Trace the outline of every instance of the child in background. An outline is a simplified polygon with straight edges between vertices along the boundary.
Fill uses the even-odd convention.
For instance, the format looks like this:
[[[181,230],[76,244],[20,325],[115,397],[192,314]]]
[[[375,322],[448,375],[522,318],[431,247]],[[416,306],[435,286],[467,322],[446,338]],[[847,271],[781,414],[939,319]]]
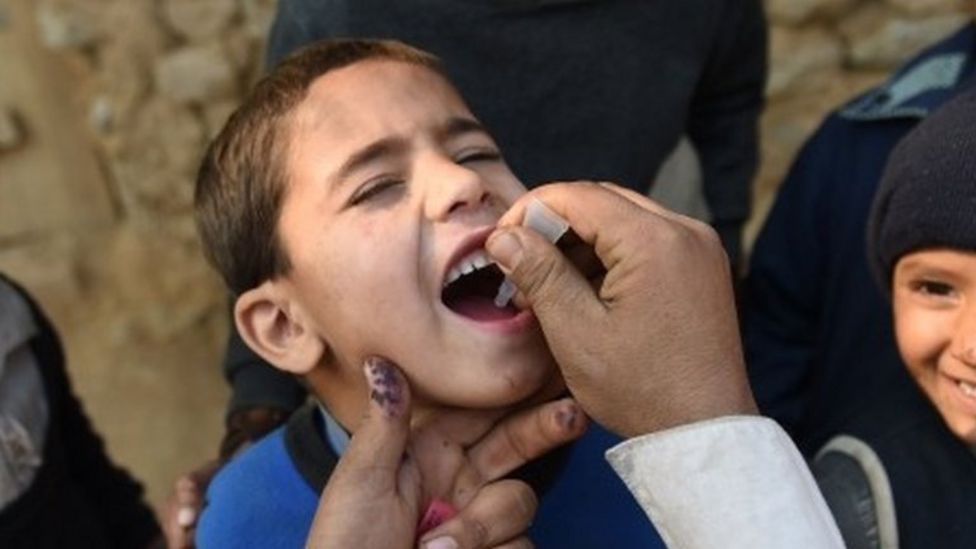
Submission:
[[[211,483],[196,537],[200,546],[303,546],[324,483],[365,408],[366,380],[362,368],[368,356],[380,355],[399,363],[411,386],[415,418],[443,408],[495,408],[518,404],[561,381],[532,313],[492,303],[503,277],[484,254],[483,245],[499,217],[525,189],[503,161],[500,151],[428,54],[395,42],[350,40],[315,43],[288,58],[260,83],[211,145],[199,173],[196,194],[197,220],[207,254],[236,296],[235,323],[248,345],[277,368],[301,376],[318,403],[295,414],[287,423],[228,464]],[[607,529],[634,546],[648,547],[655,539],[633,501],[608,502],[597,499],[569,503],[566,519],[589,513],[587,503],[608,516]],[[587,482],[562,476],[554,482]],[[628,507],[630,514],[616,512],[615,504]],[[366,376],[383,377],[373,366]]]
[[[879,283],[891,299],[897,345],[907,373],[920,390],[906,397],[866,394],[873,402],[869,412],[850,421],[845,433],[832,439],[818,454],[812,468],[849,547],[955,548],[972,547],[976,534],[976,350],[976,89],[971,89],[945,105],[911,132],[894,150],[874,201],[869,226],[869,258]]]

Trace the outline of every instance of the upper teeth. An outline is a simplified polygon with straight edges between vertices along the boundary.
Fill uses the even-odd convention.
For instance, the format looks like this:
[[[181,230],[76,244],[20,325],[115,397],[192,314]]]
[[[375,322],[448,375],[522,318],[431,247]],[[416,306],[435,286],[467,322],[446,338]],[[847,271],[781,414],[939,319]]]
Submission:
[[[474,251],[460,260],[448,273],[444,283],[445,287],[458,279],[462,276],[473,272],[494,263],[487,255],[483,249],[479,249]]]
[[[959,385],[963,392],[968,396],[972,397],[976,397],[976,386],[966,382],[959,380]]]

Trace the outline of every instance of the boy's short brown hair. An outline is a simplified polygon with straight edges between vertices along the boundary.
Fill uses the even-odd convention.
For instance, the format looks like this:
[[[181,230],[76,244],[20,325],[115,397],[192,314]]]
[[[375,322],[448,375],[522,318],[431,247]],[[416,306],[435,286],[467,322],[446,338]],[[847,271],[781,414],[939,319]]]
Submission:
[[[230,117],[219,134],[208,147],[197,176],[195,195],[195,212],[197,225],[207,257],[220,273],[228,287],[237,295],[268,280],[287,273],[291,264],[278,236],[277,227],[287,183],[287,155],[285,134],[291,112],[305,97],[312,83],[327,72],[369,59],[391,60],[423,66],[441,73],[439,61],[432,55],[399,42],[388,40],[356,40],[349,39],[316,42],[290,55],[257,84],[245,101]]]

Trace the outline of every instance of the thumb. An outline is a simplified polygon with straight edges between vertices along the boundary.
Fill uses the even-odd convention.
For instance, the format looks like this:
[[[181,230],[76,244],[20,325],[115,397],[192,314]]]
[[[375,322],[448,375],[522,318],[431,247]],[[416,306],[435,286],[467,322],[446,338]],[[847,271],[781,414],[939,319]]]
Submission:
[[[598,297],[584,276],[555,246],[531,229],[520,226],[510,226],[497,229],[486,242],[485,248],[501,269],[515,285],[544,327],[570,315],[577,321],[581,318],[594,318],[595,309],[601,307]]]
[[[364,363],[363,369],[368,386],[368,404],[366,414],[351,440],[346,452],[350,462],[396,471],[399,465],[407,443],[409,432],[410,393],[408,384],[399,369],[391,361],[378,357],[369,357]]]

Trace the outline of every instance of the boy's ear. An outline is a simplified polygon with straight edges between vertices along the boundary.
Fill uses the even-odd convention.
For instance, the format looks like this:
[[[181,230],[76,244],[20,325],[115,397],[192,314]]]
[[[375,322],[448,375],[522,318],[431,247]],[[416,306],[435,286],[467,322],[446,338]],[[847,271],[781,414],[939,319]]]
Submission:
[[[321,362],[327,350],[327,345],[312,327],[300,306],[292,300],[282,288],[273,281],[266,281],[259,286],[247,291],[239,296],[234,305],[234,320],[241,336],[247,345],[259,355],[277,368],[299,375],[307,374]]]

